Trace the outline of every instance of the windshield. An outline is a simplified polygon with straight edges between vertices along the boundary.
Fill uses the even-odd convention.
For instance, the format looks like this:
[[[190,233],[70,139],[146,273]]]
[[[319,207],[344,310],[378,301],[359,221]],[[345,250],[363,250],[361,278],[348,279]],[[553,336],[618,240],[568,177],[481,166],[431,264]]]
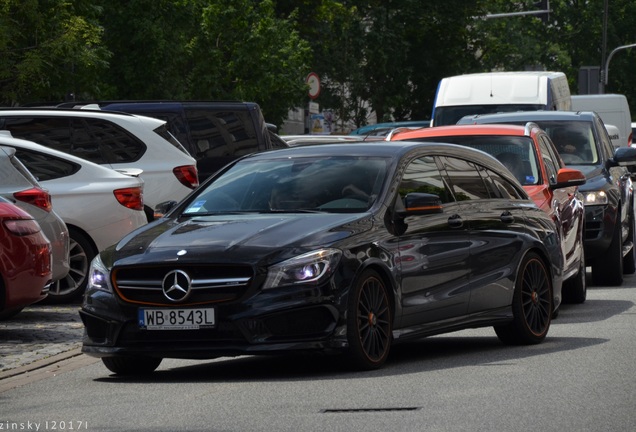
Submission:
[[[446,142],[475,148],[485,152],[497,158],[519,181],[523,185],[535,185],[541,183],[541,172],[537,158],[536,150],[532,139],[526,136],[472,135],[463,136],[448,136],[432,137],[413,139],[413,141],[425,141]]]
[[[582,121],[535,121],[549,135],[560,155],[563,161],[566,165],[575,164],[573,165],[597,164],[599,160],[598,150],[596,145],[597,139],[595,136],[592,122]]]
[[[258,160],[249,159],[240,161],[200,191],[191,201],[184,211],[185,215],[194,215],[241,212],[360,212],[368,210],[373,204],[379,194],[386,175],[389,160],[383,158],[361,157],[333,157],[317,157]]]

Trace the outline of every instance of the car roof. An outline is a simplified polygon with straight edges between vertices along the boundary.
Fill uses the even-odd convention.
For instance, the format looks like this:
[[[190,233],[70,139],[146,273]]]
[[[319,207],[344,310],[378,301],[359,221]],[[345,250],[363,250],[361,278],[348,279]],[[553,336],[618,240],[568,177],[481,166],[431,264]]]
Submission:
[[[408,153],[415,153],[421,151],[426,151],[432,155],[446,155],[460,157],[469,157],[485,166],[496,169],[501,173],[501,165],[499,161],[488,153],[468,147],[454,144],[439,142],[393,141],[374,141],[370,142],[340,143],[309,145],[252,154],[238,160],[260,160],[301,157],[331,156],[376,157],[390,158],[395,160],[404,156]]]
[[[477,115],[465,116],[457,124],[466,124],[508,122],[537,121],[561,120],[576,121],[592,121],[596,116],[595,112],[577,111],[516,111],[518,112],[497,113]]]
[[[422,138],[464,135],[500,135],[523,136],[529,136],[531,127],[539,128],[536,124],[530,123],[524,126],[504,124],[490,124],[486,125],[476,124],[452,125],[415,129],[400,129],[394,130],[392,134],[387,137],[387,139],[404,140]]]
[[[152,117],[143,116],[139,115],[116,111],[105,111],[96,106],[84,106],[86,107],[72,109],[66,108],[20,107],[4,108],[0,107],[0,117],[5,116],[19,116],[23,115],[67,117],[69,116],[91,118],[108,119],[115,122],[120,121],[126,122],[127,121],[141,122],[150,124],[150,127],[157,127],[166,123],[166,121]]]

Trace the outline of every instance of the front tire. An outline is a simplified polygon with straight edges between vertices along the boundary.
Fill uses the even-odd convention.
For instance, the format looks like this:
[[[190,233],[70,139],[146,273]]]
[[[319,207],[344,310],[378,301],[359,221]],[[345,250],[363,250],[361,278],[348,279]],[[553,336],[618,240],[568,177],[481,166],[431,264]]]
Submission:
[[[618,286],[622,284],[623,280],[623,267],[622,244],[621,228],[619,219],[617,219],[611,243],[607,251],[595,260],[592,269],[592,277],[595,285],[606,286]]]
[[[628,274],[630,275],[636,273],[636,231],[635,226],[636,222],[634,218],[634,214],[633,211],[630,215],[630,227],[628,236],[628,240],[632,246],[629,252],[624,256],[623,261],[623,274]]]
[[[582,255],[579,270],[576,276],[564,282],[563,296],[564,302],[571,303],[580,304],[585,302],[587,289],[586,288],[586,268],[584,255]]]
[[[392,314],[386,285],[378,273],[372,270],[365,270],[360,277],[353,288],[348,300],[347,321],[347,338],[350,345],[346,356],[353,367],[360,370],[370,370],[380,368],[385,362],[389,354],[392,338]]]
[[[517,275],[512,305],[513,321],[506,325],[495,326],[495,332],[502,342],[509,345],[519,345],[538,344],[544,340],[548,332],[550,326],[553,308],[553,290],[550,275],[543,260],[535,253],[531,252],[525,256]]]
[[[162,358],[146,357],[142,356],[138,357],[126,356],[120,356],[116,357],[103,357],[102,361],[107,368],[112,372],[118,375],[142,375],[149,374],[155,371],[158,366],[162,362]]]

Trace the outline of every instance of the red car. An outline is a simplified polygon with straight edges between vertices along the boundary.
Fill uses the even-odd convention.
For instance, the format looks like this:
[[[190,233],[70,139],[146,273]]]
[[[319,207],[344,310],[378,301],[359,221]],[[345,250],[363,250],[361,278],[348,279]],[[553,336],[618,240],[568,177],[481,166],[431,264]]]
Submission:
[[[584,226],[585,212],[582,197],[578,191],[578,186],[585,183],[586,177],[582,172],[566,167],[548,135],[534,123],[529,123],[523,126],[491,124],[487,125],[458,125],[424,128],[412,130],[400,129],[393,131],[386,139],[390,141],[398,140],[447,142],[472,147],[490,154],[501,161],[519,181],[522,186],[537,205],[551,216],[558,228],[565,262],[563,294],[564,301],[581,304],[586,298],[586,272],[584,252]]]
[[[0,197],[0,319],[8,318],[18,313],[25,307],[43,299],[47,296],[52,279],[51,245],[46,236],[42,233],[40,225],[27,213],[5,199]]]

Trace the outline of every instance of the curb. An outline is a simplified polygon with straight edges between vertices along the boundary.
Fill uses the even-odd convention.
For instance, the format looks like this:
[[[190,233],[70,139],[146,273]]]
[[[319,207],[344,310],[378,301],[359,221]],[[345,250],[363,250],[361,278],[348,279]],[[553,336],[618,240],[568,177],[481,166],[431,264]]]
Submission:
[[[37,360],[28,364],[0,372],[0,381],[4,379],[19,375],[49,366],[49,365],[81,355],[81,347],[73,349],[57,354],[51,356],[40,360]]]

